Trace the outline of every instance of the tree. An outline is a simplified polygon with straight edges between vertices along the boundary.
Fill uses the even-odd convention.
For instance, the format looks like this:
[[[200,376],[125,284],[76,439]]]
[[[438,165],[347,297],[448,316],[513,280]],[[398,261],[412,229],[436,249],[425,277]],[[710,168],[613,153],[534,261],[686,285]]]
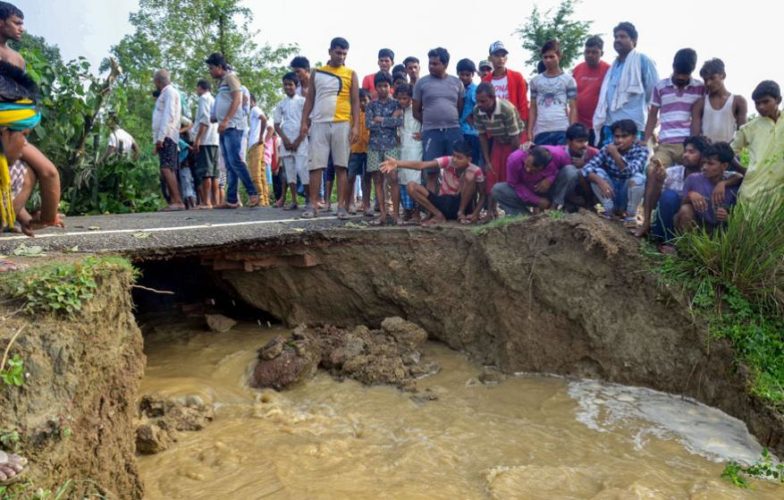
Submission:
[[[532,55],[525,63],[535,70],[541,58],[540,53],[541,47],[549,40],[555,39],[559,41],[561,46],[561,67],[568,68],[579,58],[586,39],[591,35],[589,31],[593,21],[579,21],[573,19],[575,6],[580,0],[562,0],[556,10],[550,9],[542,13],[535,4],[531,14],[526,20],[525,24],[515,31],[521,39],[523,48]]]
[[[241,0],[140,0],[139,10],[130,15],[130,21],[136,30],[122,39],[111,51],[126,72],[121,79],[126,95],[118,94],[116,108],[127,108],[134,119],[148,126],[153,104],[150,96],[153,72],[160,67],[168,69],[176,86],[190,94],[199,79],[209,77],[204,61],[211,52],[221,52],[235,69],[244,85],[254,94],[262,107],[269,109],[281,99],[280,79],[285,72],[287,59],[297,48],[292,45],[275,47],[257,44],[254,39],[258,32],[251,29],[253,15],[250,9],[241,5]],[[133,123],[129,128],[136,129]]]

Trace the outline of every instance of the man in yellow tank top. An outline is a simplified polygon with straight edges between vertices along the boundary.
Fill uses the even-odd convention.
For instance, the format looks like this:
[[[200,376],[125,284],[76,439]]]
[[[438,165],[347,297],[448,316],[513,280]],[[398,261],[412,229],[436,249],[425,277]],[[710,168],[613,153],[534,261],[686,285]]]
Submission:
[[[357,141],[359,133],[359,85],[356,73],[344,65],[349,47],[348,41],[339,37],[331,41],[329,52],[330,58],[327,64],[315,70],[311,76],[311,88],[307,95],[302,118],[302,134],[308,135],[309,141],[310,200],[317,200],[321,184],[323,171],[327,166],[330,155],[336,170],[338,185],[338,218],[343,219],[348,218],[348,209],[350,190],[347,180],[347,168],[351,144]],[[302,216],[306,218],[317,217],[317,206],[311,203]]]

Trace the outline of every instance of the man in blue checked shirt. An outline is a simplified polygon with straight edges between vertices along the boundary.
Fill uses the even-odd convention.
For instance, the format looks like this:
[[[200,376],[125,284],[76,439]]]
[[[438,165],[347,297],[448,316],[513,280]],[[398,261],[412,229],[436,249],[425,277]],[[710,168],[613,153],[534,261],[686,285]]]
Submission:
[[[613,143],[605,146],[599,152],[582,170],[583,175],[590,181],[592,189],[604,208],[604,217],[612,218],[614,214],[622,216],[625,225],[633,228],[636,224],[636,211],[644,194],[646,178],[645,169],[649,153],[647,149],[636,142],[638,129],[634,121],[625,118],[612,124]]]

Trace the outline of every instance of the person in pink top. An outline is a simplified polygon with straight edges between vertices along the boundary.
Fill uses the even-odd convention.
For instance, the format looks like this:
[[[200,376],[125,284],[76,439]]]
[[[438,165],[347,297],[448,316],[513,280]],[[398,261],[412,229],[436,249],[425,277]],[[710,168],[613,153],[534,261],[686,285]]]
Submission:
[[[593,128],[593,118],[599,99],[602,83],[610,65],[601,59],[603,52],[603,40],[598,36],[592,36],[585,41],[584,61],[576,66],[573,71],[573,77],[577,84],[577,123],[583,124],[589,131],[589,143],[594,146],[597,142]]]
[[[519,215],[527,212],[531,207],[536,213],[549,208],[560,208],[563,204],[567,194],[574,189],[577,181],[575,168],[571,165],[572,159],[563,146],[535,146],[528,150],[518,149],[510,155],[507,161],[507,181],[498,183],[492,188],[492,195],[507,215]],[[569,175],[563,175],[567,170]]]
[[[378,67],[381,72],[391,73],[391,69],[394,64],[394,53],[391,49],[383,48],[378,51]],[[371,96],[371,100],[377,100],[377,94],[374,83],[374,79],[377,72],[374,72],[364,77],[362,81],[361,88],[367,90]]]
[[[440,169],[439,194],[433,193],[416,181],[409,182],[406,187],[408,194],[420,207],[428,212],[429,216],[421,225],[433,225],[443,223],[449,220],[455,220],[465,224],[471,224],[477,222],[486,197],[484,172],[472,162],[472,146],[463,140],[458,140],[453,146],[452,156],[443,156],[427,161],[403,161],[389,157],[381,165],[381,173],[388,174],[394,172],[398,167],[416,170],[433,169]]]

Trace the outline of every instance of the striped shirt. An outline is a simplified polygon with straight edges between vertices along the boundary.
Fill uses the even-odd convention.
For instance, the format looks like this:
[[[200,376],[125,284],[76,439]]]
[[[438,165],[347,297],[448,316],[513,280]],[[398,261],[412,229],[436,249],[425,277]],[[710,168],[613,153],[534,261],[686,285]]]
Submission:
[[[523,129],[523,125],[517,110],[509,101],[500,98],[496,98],[496,105],[494,111],[489,115],[483,111],[477,106],[474,109],[474,124],[476,129],[479,134],[483,134],[487,133],[490,137],[499,137],[509,138],[522,135]]]
[[[649,153],[647,148],[635,143],[626,153],[621,154],[626,164],[625,168],[620,169],[613,158],[607,151],[607,146],[603,147],[596,156],[593,157],[590,162],[583,167],[582,174],[587,177],[601,169],[605,170],[610,178],[623,180],[630,178],[635,174],[644,174]]]
[[[690,137],[691,111],[694,103],[702,98],[706,92],[702,81],[692,78],[685,88],[679,88],[672,82],[671,77],[658,82],[654,88],[652,97],[651,105],[659,108],[659,116],[660,124],[659,143],[666,144],[682,144],[685,138]]]

